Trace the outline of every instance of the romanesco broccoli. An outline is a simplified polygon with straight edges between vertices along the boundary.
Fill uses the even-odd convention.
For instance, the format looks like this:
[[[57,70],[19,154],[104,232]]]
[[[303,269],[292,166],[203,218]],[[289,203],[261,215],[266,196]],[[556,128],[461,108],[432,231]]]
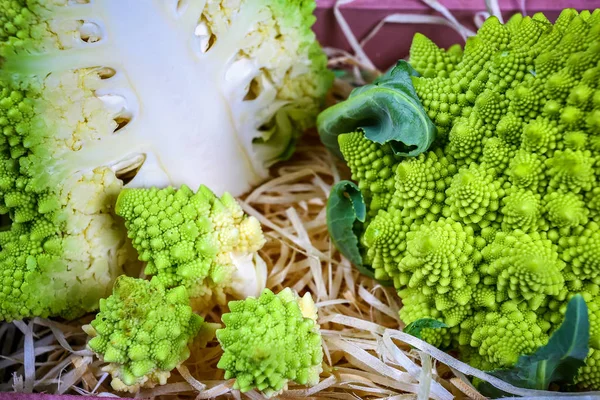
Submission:
[[[487,370],[513,365],[521,354],[529,354],[545,344],[562,320],[568,300],[579,292],[590,303],[591,351],[577,381],[581,387],[600,390],[598,324],[600,309],[596,300],[600,290],[600,187],[598,183],[600,167],[600,10],[579,13],[569,8],[552,24],[541,13],[530,17],[515,16],[503,25],[494,17],[488,18],[475,36],[468,38],[463,53],[454,48],[443,51],[422,35],[415,36],[409,62],[420,74],[405,74],[430,118],[434,121],[438,134],[429,150],[413,158],[401,156],[402,139],[391,140],[372,133],[373,126],[384,129],[397,121],[385,114],[379,126],[368,110],[384,106],[380,97],[364,105],[350,120],[344,101],[321,114],[318,123],[322,139],[337,134],[340,149],[364,198],[368,217],[359,228],[363,262],[373,268],[376,279],[392,280],[404,303],[400,318],[407,324],[421,318],[436,318],[449,327],[423,331],[423,338],[438,346],[458,348],[466,360]],[[375,91],[386,78],[380,79],[360,93]],[[413,110],[408,102],[400,106]]]
[[[109,298],[100,300],[100,311],[91,324],[83,327],[91,338],[87,346],[104,361],[110,363],[102,369],[113,376],[111,384],[115,390],[135,392],[141,387],[152,387],[158,384],[165,384],[171,371],[190,356],[190,350],[188,346],[201,329],[204,319],[193,313],[185,287],[180,286],[167,290],[156,277],[150,281],[122,276],[115,281],[113,293]]]
[[[223,348],[224,353],[218,364],[218,368],[225,369],[225,379],[236,378],[234,388],[239,389],[243,392],[256,388],[270,397],[286,389],[288,381],[312,386],[318,383],[322,365],[323,352],[317,317],[317,309],[309,293],[301,298],[289,288],[276,294],[266,288],[258,298],[250,297],[244,300],[229,302],[230,312],[221,316],[226,328],[216,330],[217,337]]]
[[[135,257],[121,224],[114,217],[113,204],[122,187],[158,187],[206,184],[218,193],[241,194],[267,176],[270,164],[289,157],[301,132],[312,126],[333,76],[326,68],[326,57],[312,33],[314,0],[212,0],[159,2],[128,0],[0,0],[0,153],[0,213],[9,214],[13,223],[11,230],[0,233],[0,321],[36,316],[60,316],[70,319],[96,308],[98,299],[108,294],[113,281]]]
[[[115,209],[116,213],[125,219],[128,235],[139,254],[139,259],[146,264],[144,274],[153,276],[167,288],[184,285],[193,301],[194,309],[204,308],[212,299],[224,305],[226,292],[241,298],[259,295],[266,284],[266,265],[257,252],[265,243],[260,224],[256,218],[247,216],[233,197],[226,192],[220,199],[204,185],[195,193],[183,184],[178,190],[171,187],[163,189],[123,189],[118,198]]]

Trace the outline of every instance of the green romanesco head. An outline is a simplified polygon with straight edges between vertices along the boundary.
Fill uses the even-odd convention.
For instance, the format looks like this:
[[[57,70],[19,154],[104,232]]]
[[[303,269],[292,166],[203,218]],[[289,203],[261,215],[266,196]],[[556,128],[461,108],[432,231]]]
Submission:
[[[87,346],[105,362],[110,363],[102,369],[112,375],[112,386],[115,390],[135,392],[142,387],[153,387],[158,384],[165,384],[170,372],[190,356],[189,346],[200,331],[204,320],[192,311],[186,289],[182,286],[166,289],[156,277],[150,281],[122,276],[117,279],[111,296],[100,301],[100,311],[90,325],[82,327],[91,338]]]
[[[101,138],[113,132],[116,127],[112,114],[103,111],[103,102],[94,92],[100,89],[102,80],[96,65],[74,71],[65,70],[42,76],[18,68],[12,69],[3,64],[0,69],[0,156],[0,212],[9,215],[14,225],[1,234],[0,269],[0,321],[36,316],[58,316],[73,318],[97,308],[98,299],[109,294],[114,279],[123,272],[124,265],[135,261],[135,255],[125,240],[124,229],[113,218],[112,207],[122,185],[110,168],[101,165],[64,174],[58,166],[65,157],[81,149],[83,143]],[[51,21],[47,18],[55,8],[65,6],[66,1],[53,2],[12,0],[0,2],[0,57],[6,63],[46,52],[69,51],[82,42],[78,34],[82,24],[74,19]]]
[[[363,194],[369,212],[360,232],[363,260],[374,269],[377,279],[392,280],[402,299],[401,319],[408,324],[420,318],[435,318],[453,327],[422,336],[439,346],[460,342],[462,354],[475,365],[488,369],[513,364],[521,353],[533,353],[561,323],[568,299],[579,292],[590,301],[599,295],[600,259],[600,182],[600,10],[579,13],[569,8],[553,24],[541,14],[513,17],[504,26],[494,16],[487,19],[475,36],[468,38],[463,52],[439,49],[421,34],[415,36],[409,62],[419,73],[410,77],[421,104],[439,132],[429,150],[415,157],[394,157],[391,142],[382,145],[368,139],[364,133],[381,121],[369,121],[369,127],[349,126],[350,133],[338,135],[339,148]],[[541,327],[511,343],[511,335],[501,336],[498,328],[511,319],[518,323],[509,327],[515,338],[525,331],[517,326]],[[587,377],[596,369],[597,355],[588,357]],[[599,390],[597,378],[590,378],[586,387]],[[334,124],[331,111],[327,123]]]
[[[121,221],[114,214],[114,203],[122,187],[139,188],[207,184],[220,195],[227,191],[239,196],[268,176],[268,167],[278,160],[289,158],[302,131],[312,126],[334,76],[327,69],[327,60],[312,31],[314,1],[218,0],[168,3],[109,0],[94,2],[63,0],[0,0],[0,203],[0,213],[9,215],[14,227],[0,236],[0,320],[55,316],[71,319],[98,308],[98,299],[108,295],[115,278],[124,273],[136,275],[140,267]]]
[[[193,300],[195,309],[213,299],[224,305],[226,292],[241,298],[260,294],[266,283],[266,266],[258,254],[265,242],[260,224],[256,218],[247,216],[233,197],[226,193],[220,198],[204,185],[195,193],[184,185],[177,189],[170,187],[163,189],[125,189],[121,191],[116,204],[116,213],[124,219],[128,235],[142,262],[146,262],[145,275],[155,276],[165,287],[185,286]]]
[[[221,316],[226,328],[217,330],[217,337],[223,349],[224,353],[217,366],[225,371],[225,379],[236,378],[234,388],[245,392],[256,388],[268,397],[275,395],[285,389],[289,381],[304,385],[314,386],[319,382],[323,353],[317,317],[317,309],[309,293],[301,298],[288,287],[276,295],[266,288],[258,298],[250,297],[244,300],[229,302],[230,312]]]

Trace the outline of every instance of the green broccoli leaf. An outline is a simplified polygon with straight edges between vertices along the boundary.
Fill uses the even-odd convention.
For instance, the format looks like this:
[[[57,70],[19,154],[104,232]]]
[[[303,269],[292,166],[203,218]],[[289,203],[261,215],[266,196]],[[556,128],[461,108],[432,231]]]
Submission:
[[[356,184],[350,181],[343,180],[334,185],[329,196],[326,209],[326,217],[329,234],[334,245],[362,274],[375,279],[373,268],[363,264],[363,260],[359,248],[359,232],[362,228],[362,224],[366,219],[366,207],[362,193]],[[378,281],[385,286],[392,286],[392,281]]]
[[[353,182],[343,180],[334,185],[329,196],[326,209],[328,230],[332,240],[337,249],[350,261],[355,265],[362,267],[362,258],[358,246],[359,241],[354,228],[357,222],[364,222],[366,217],[366,206],[361,191]],[[362,273],[373,277],[373,272],[368,270]]]
[[[403,330],[404,332],[417,338],[422,339],[421,335],[421,331],[428,328],[433,329],[443,328],[448,326],[446,324],[440,321],[430,318],[423,318],[416,320],[406,326]]]
[[[565,318],[560,327],[554,332],[545,346],[539,348],[534,354],[520,357],[516,365],[509,369],[489,372],[493,375],[507,382],[519,387],[542,390],[547,390],[551,383],[571,384],[580,367],[584,365],[584,361],[589,351],[590,327],[587,307],[582,295],[576,295],[568,302]],[[478,388],[484,395],[494,398],[498,398],[509,395],[497,389],[487,382],[481,382]]]
[[[419,74],[406,62],[402,60],[392,70],[376,79],[373,83],[354,89],[347,100],[327,109],[319,115],[317,124],[322,142],[335,154],[342,158],[337,141],[338,135],[362,130],[368,139],[380,144],[389,143],[395,153],[399,155],[415,156],[427,150],[435,138],[436,129],[419,100],[412,83],[411,77]]]

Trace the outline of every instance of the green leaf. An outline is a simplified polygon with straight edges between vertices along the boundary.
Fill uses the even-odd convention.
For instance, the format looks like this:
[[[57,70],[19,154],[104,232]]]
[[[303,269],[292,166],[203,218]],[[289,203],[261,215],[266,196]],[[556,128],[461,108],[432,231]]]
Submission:
[[[358,246],[359,241],[355,229],[355,225],[357,222],[364,222],[366,217],[366,206],[361,192],[357,185],[350,181],[340,181],[332,188],[326,207],[328,231],[335,246],[347,259],[357,266],[362,266],[362,258]]]
[[[343,180],[334,185],[329,196],[326,209],[326,215],[328,230],[333,243],[338,250],[365,276],[375,279],[374,270],[369,266],[363,264],[363,260],[359,248],[359,234],[366,219],[366,206],[361,192],[355,183]],[[381,285],[388,286],[393,286],[392,281],[378,281]]]
[[[564,320],[560,327],[554,332],[545,346],[539,348],[534,354],[521,356],[515,366],[509,369],[493,371],[489,373],[518,387],[542,390],[547,390],[551,383],[571,385],[580,367],[584,365],[584,361],[589,351],[590,327],[587,307],[582,295],[575,295],[568,303]],[[487,382],[482,382],[479,386],[480,391],[486,396],[496,398],[509,395],[495,388]]]
[[[423,318],[416,320],[406,326],[402,331],[417,338],[422,339],[421,335],[421,331],[428,328],[431,329],[435,329],[449,327],[445,323],[431,318]]]
[[[341,158],[337,137],[341,134],[355,132],[362,129],[368,139],[381,144],[389,143],[393,151],[398,155],[415,156],[427,150],[435,138],[436,129],[422,105],[414,89],[411,78],[419,74],[406,62],[401,60],[392,70],[376,79],[373,83],[354,89],[347,100],[325,110],[318,117],[317,124],[321,140],[332,152]]]

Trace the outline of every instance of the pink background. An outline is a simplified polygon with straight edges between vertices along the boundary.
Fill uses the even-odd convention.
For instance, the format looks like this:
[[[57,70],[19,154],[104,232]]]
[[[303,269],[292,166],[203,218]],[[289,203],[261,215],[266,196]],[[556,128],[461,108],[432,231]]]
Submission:
[[[387,24],[379,32],[365,47],[366,53],[378,68],[385,69],[394,64],[397,60],[406,56],[414,33],[421,32],[444,48],[456,43],[464,43],[458,33],[449,27],[437,25],[397,24]],[[359,41],[384,17],[393,13],[425,14],[440,15],[420,0],[357,0],[352,3],[339,8]],[[334,0],[317,0],[317,22],[314,29],[323,45],[349,50],[349,46],[336,22],[333,11]],[[543,12],[552,22],[563,8],[570,7],[579,10],[600,8],[600,0],[526,0],[527,15],[532,15],[536,12]],[[462,23],[474,31],[473,15],[477,12],[486,10],[484,0],[438,0]],[[500,8],[506,18],[520,11],[520,0],[499,0]]]

